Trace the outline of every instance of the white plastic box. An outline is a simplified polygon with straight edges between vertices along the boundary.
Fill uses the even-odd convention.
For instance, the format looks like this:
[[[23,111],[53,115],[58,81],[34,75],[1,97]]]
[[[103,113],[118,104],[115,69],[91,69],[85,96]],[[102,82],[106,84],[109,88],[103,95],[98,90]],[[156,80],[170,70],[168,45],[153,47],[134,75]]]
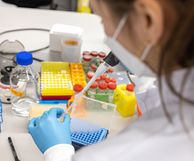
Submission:
[[[55,24],[52,28],[50,32],[50,50],[53,51],[62,53],[62,57],[63,61],[70,62],[78,62],[80,61],[81,53],[82,38],[83,30],[82,28],[75,26],[59,24]]]

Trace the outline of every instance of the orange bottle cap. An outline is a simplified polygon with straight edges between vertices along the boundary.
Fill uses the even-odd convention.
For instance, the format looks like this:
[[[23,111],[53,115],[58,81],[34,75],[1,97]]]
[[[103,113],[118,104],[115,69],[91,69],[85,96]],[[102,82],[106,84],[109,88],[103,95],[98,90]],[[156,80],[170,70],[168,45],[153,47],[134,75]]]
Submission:
[[[134,92],[134,85],[132,84],[128,84],[126,88],[126,90],[130,92]]]

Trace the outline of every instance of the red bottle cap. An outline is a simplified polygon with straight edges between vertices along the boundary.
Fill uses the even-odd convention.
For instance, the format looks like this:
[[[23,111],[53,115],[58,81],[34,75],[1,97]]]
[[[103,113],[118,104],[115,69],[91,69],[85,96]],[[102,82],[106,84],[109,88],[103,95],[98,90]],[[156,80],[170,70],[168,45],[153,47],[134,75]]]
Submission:
[[[90,55],[90,52],[88,51],[84,51],[82,55],[84,56],[85,55]]]
[[[99,52],[98,55],[100,58],[105,58],[106,57],[106,53],[104,52]]]
[[[107,83],[111,82],[111,79],[107,77],[105,80],[106,84]]]
[[[100,82],[99,84],[99,88],[102,90],[106,90],[107,88],[107,83],[105,82]]]
[[[92,79],[93,75],[94,77],[94,72],[89,71],[87,74],[87,78]]]
[[[90,66],[92,70],[96,70],[97,68],[98,67],[94,64],[91,64]]]
[[[112,90],[115,90],[117,86],[117,85],[118,84],[112,82],[108,83],[108,88]]]
[[[96,82],[92,84],[90,88],[94,89],[98,87],[98,83]]]
[[[90,54],[91,56],[96,57],[98,56],[98,52],[94,51],[93,50]]]
[[[101,81],[101,77],[99,77],[95,80],[97,81]]]
[[[126,88],[126,90],[130,92],[134,92],[134,85],[132,84],[128,84]]]
[[[103,74],[100,76],[101,80],[106,80],[107,76],[106,74]]]
[[[110,78],[110,82],[116,83],[116,79],[114,78]]]
[[[107,72],[109,73],[113,73],[114,71],[114,69],[112,68],[108,68]]]
[[[92,59],[91,55],[84,55],[83,58],[84,61],[86,61],[90,62]]]
[[[83,86],[79,84],[75,84],[73,88],[75,92],[81,92],[83,90]]]

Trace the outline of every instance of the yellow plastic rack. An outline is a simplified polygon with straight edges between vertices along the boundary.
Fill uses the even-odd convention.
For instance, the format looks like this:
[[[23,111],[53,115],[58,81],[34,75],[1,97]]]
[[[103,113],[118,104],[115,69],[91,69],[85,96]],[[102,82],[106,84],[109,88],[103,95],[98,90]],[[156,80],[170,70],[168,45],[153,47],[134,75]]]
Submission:
[[[83,86],[84,88],[86,85],[86,80],[85,75],[82,64],[78,63],[72,63],[70,64],[71,74],[73,87],[75,84],[79,84]]]
[[[41,74],[40,87],[40,91],[42,96],[69,96],[73,95],[73,88],[71,80],[71,74],[69,66],[69,63],[61,62],[43,62],[41,65]]]

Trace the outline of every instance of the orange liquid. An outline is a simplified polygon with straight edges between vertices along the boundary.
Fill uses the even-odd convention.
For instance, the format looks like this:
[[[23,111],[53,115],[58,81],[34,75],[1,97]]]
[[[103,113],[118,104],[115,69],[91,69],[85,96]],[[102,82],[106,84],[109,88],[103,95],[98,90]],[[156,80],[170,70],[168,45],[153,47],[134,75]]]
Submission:
[[[16,89],[12,88],[10,88],[11,93],[16,96],[21,97],[25,96],[24,95],[24,92],[18,91]]]

